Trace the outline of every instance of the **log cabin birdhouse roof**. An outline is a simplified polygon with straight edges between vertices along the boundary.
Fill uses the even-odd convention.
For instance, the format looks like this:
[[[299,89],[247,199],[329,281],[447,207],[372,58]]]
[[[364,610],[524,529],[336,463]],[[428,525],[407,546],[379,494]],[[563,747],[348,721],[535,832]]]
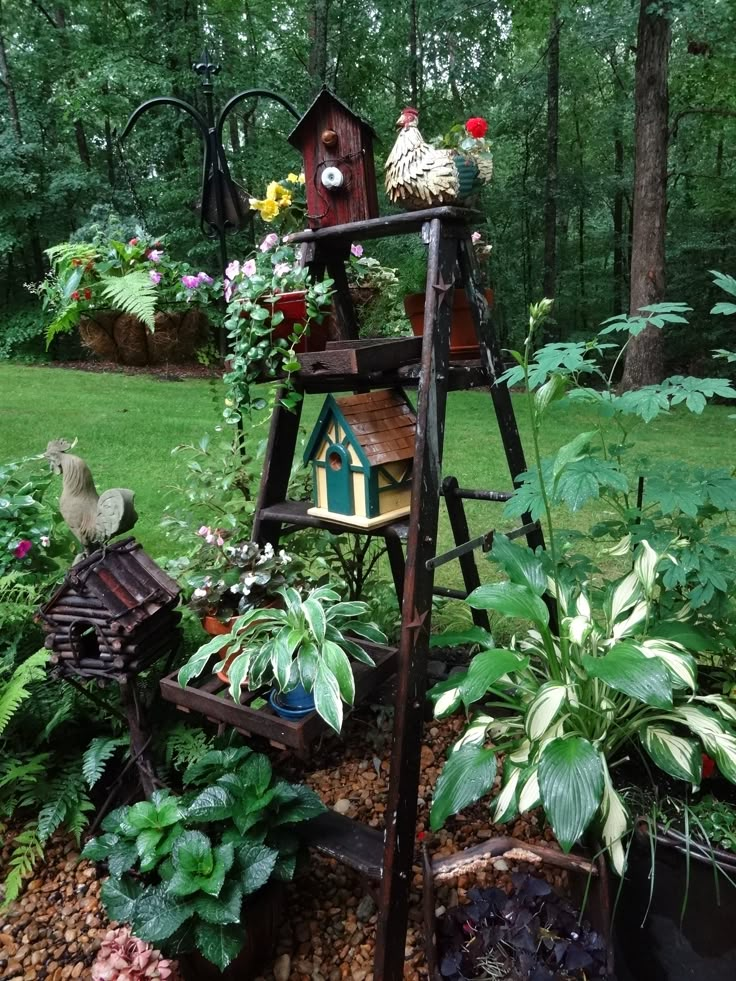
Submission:
[[[365,466],[371,467],[405,460],[413,458],[416,427],[416,416],[405,395],[400,390],[386,390],[337,398],[328,395],[304,453],[305,463],[311,459],[332,420],[336,415],[343,424],[352,445]]]
[[[180,595],[179,587],[144,551],[136,539],[128,538],[95,552],[72,567],[55,593],[39,610],[39,617],[47,634],[45,645],[53,651],[52,663],[78,674],[131,673],[141,670],[177,644],[180,614],[175,611]]]

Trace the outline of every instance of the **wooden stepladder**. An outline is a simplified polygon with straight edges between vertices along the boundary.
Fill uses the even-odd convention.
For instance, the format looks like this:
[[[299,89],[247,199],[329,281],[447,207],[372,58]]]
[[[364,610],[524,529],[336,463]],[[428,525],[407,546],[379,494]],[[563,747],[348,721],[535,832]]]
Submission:
[[[401,607],[402,623],[396,666],[396,701],[384,835],[347,818],[317,822],[309,843],[380,881],[380,904],[374,970],[375,981],[398,981],[403,975],[404,951],[414,851],[428,649],[433,594],[462,598],[480,582],[473,552],[491,535],[470,542],[462,501],[467,498],[506,501],[509,492],[462,490],[455,478],[442,478],[442,462],[448,390],[488,385],[512,481],[527,468],[509,393],[497,380],[504,369],[471,242],[471,222],[478,216],[463,208],[441,207],[299,233],[290,238],[307,249],[307,260],[316,278],[326,271],[335,282],[335,304],[338,326],[342,339],[357,338],[357,328],[344,267],[352,241],[419,232],[428,246],[426,298],[421,362],[380,373],[299,378],[296,383],[304,392],[359,391],[396,386],[417,386],[417,417],[410,514],[407,519],[366,532],[384,537]],[[335,531],[357,531],[307,514],[308,502],[286,501],[289,477],[297,446],[300,412],[279,407],[274,411],[255,520],[254,539],[277,546],[280,536],[301,527],[323,527]],[[468,294],[480,347],[480,361],[451,363],[449,344],[454,289],[460,284]],[[465,591],[434,588],[435,568],[454,557],[459,558]],[[445,496],[456,546],[444,555],[436,555],[440,499]],[[527,515],[512,537],[525,536],[531,547],[544,546],[541,528]],[[484,613],[478,612],[476,622],[488,625]]]

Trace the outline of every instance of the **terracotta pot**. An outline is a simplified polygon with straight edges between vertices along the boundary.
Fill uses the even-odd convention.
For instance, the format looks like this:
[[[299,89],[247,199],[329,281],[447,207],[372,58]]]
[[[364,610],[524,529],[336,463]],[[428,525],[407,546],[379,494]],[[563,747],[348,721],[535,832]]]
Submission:
[[[213,615],[206,615],[201,621],[204,630],[211,636],[217,636],[229,634],[236,617],[232,617],[225,621]],[[238,653],[233,653],[226,660],[221,670],[216,673],[218,678],[225,683],[229,683],[228,669]],[[280,600],[276,599],[261,605],[265,609],[279,608],[282,604]],[[260,620],[254,620],[244,632],[260,623]],[[221,660],[227,645],[223,645],[219,654]]]
[[[279,311],[284,314],[284,320],[273,330],[273,336],[278,339],[287,339],[292,332],[295,324],[305,322],[307,315],[304,291],[295,291],[281,294],[273,298],[273,302],[266,304],[272,312]],[[326,316],[321,323],[311,322],[309,336],[301,339],[295,349],[297,353],[324,351],[330,335]]]
[[[283,908],[283,885],[278,882],[270,882],[245,900],[241,919],[246,925],[246,940],[242,950],[226,969],[222,972],[196,950],[177,958],[184,981],[251,981],[256,978],[274,954]]]
[[[98,357],[125,365],[140,366],[149,364],[180,363],[193,360],[198,348],[205,344],[209,335],[209,322],[205,314],[199,308],[192,308],[184,311],[170,312],[160,312],[155,315],[155,328],[153,332],[136,317],[116,311],[103,311],[91,313],[79,321],[79,332],[82,343]]]
[[[456,356],[471,356],[478,353],[479,347],[471,314],[471,310],[465,291],[461,288],[455,288],[453,302],[453,313],[450,338],[450,352]],[[404,308],[409,319],[415,336],[422,336],[424,324],[425,293],[408,294],[404,299]],[[487,288],[484,292],[490,306],[493,302],[493,291]]]

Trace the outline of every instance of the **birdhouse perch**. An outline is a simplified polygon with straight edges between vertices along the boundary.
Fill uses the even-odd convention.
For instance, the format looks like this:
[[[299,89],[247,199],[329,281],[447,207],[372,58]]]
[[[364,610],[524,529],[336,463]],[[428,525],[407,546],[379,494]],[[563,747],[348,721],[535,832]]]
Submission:
[[[290,143],[303,153],[308,220],[310,227],[317,228],[364,220],[378,216],[378,202],[373,152],[374,132],[370,126],[327,89],[323,88],[288,137]]]

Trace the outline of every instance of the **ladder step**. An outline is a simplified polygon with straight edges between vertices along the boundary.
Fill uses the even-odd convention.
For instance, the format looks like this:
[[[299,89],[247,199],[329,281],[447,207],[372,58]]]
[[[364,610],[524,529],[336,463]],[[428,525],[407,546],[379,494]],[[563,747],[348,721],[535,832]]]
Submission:
[[[323,394],[353,391],[359,389],[371,389],[397,387],[418,387],[422,365],[418,362],[414,362],[389,371],[379,371],[362,374],[342,374],[316,372],[308,374],[300,372],[295,375],[295,380],[302,391],[307,394]],[[450,361],[448,375],[448,391],[465,390],[489,386],[488,374],[479,359],[469,360]]]
[[[408,518],[403,520],[376,527],[372,529],[363,529],[351,524],[341,524],[335,521],[327,521],[317,516],[308,514],[308,509],[314,506],[311,501],[296,501],[288,500],[262,508],[259,514],[261,522],[276,522],[289,526],[286,531],[307,527],[324,529],[334,532],[350,532],[385,537],[393,536],[405,540],[408,533]]]
[[[382,879],[384,839],[382,831],[335,812],[328,811],[308,821],[295,825],[293,829],[307,846],[339,861],[343,864],[374,880]]]
[[[471,500],[481,500],[495,502],[505,502],[511,499],[513,492],[476,489],[468,489],[457,487],[447,492],[443,486],[441,493],[444,497],[451,495],[452,497]]]
[[[436,586],[433,589],[433,595],[448,598],[462,600],[467,599],[468,594],[465,590],[460,590],[448,587]]]

